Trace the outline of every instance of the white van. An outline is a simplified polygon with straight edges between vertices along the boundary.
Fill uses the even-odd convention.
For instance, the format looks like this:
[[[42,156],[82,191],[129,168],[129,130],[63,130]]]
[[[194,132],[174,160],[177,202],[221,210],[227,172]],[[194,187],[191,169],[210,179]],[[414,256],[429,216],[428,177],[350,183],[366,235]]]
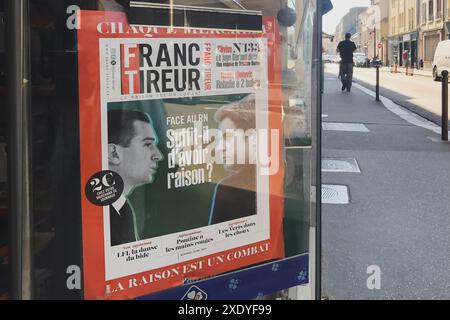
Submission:
[[[442,71],[447,70],[450,72],[450,40],[440,41],[436,49],[433,64],[433,78],[436,80],[440,80]]]

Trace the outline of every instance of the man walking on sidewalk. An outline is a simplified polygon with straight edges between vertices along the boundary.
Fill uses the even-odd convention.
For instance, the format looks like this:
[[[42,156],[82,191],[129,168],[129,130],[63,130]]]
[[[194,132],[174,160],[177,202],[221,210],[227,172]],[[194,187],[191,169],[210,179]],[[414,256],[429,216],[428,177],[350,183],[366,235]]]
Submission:
[[[340,66],[340,70],[339,74],[343,85],[342,88],[342,92],[347,88],[347,92],[351,91],[353,72],[353,64],[354,66],[353,57],[353,52],[357,49],[355,43],[349,39],[351,38],[351,33],[346,33],[344,42],[343,40],[338,44],[337,51],[339,52],[341,59]]]

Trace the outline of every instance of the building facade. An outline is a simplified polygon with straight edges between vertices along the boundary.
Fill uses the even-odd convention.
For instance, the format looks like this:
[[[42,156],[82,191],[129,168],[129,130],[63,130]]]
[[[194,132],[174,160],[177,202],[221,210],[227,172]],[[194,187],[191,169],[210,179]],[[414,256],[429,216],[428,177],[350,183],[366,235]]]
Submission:
[[[336,27],[335,31],[334,36],[337,42],[338,40],[339,39],[343,39],[344,37],[343,24],[342,19]]]
[[[336,49],[337,45],[334,41],[334,36],[323,32],[322,35],[322,53],[329,55],[333,55],[336,54]]]
[[[419,8],[417,0],[391,0],[389,3],[389,24],[388,47],[388,58],[390,64],[395,63],[401,66],[412,65],[417,65],[419,58],[418,42],[419,40],[419,25],[418,27]]]
[[[440,41],[444,40],[446,35],[445,30],[445,20],[447,15],[444,9],[444,4],[449,0],[421,0],[420,6],[421,6],[420,22],[421,36],[420,34],[421,48],[421,57],[423,60],[423,65],[425,69],[431,69],[435,51],[437,46]]]
[[[351,40],[354,42],[357,48],[356,52],[359,53],[365,53],[364,47],[363,44],[364,39],[363,39],[361,34],[358,30],[354,35],[353,34]]]
[[[358,18],[361,13],[367,10],[367,7],[353,7],[355,8],[351,8],[349,12],[341,19],[341,21],[336,28],[335,37],[336,41],[338,42],[343,40],[344,38],[346,33],[351,33],[352,35],[356,33],[358,29]]]
[[[380,57],[383,63],[387,63],[388,59],[388,45],[389,23],[389,1],[381,0],[373,0],[372,5],[376,7],[379,13],[379,20],[377,34],[377,51],[376,53],[378,57]]]
[[[389,21],[388,1],[373,0],[370,7],[360,14],[358,18],[358,32],[359,36],[357,37],[360,42],[360,52],[364,53],[369,57],[378,57],[384,62],[388,61],[387,56]]]
[[[445,39],[450,40],[450,0],[446,0],[444,3],[445,24]]]
[[[371,8],[368,8],[367,10],[358,15],[358,20],[357,33],[357,37],[354,38],[358,40],[357,48],[359,52],[364,54],[368,57],[373,56],[374,48],[373,50],[374,43],[373,39],[374,27],[375,29],[373,18],[371,12],[370,13]]]
[[[396,64],[403,66],[409,65],[431,70],[436,48],[439,42],[445,40],[450,40],[450,0],[372,0],[370,8],[363,8],[359,7],[351,9],[342,19],[336,28],[335,37],[336,42],[342,41],[346,32],[352,33],[352,39],[358,47],[357,52],[364,53],[370,58],[376,56],[380,58],[385,65]],[[355,21],[355,13],[357,13],[357,17]]]

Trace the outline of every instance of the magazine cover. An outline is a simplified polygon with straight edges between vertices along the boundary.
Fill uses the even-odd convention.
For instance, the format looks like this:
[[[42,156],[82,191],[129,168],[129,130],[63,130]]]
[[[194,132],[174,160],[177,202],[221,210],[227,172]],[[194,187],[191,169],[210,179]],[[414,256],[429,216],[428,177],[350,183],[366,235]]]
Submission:
[[[283,187],[281,85],[280,59],[275,19],[265,17],[262,32],[214,30],[150,26],[129,26],[124,13],[81,11],[78,36],[80,144],[81,169],[84,279],[85,299],[117,299],[134,298],[248,266],[283,257]]]

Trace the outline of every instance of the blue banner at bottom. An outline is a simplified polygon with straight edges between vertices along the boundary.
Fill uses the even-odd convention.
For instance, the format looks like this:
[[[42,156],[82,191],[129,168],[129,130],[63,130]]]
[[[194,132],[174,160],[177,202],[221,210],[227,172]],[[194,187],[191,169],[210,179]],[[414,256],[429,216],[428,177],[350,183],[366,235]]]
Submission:
[[[234,272],[208,279],[202,280],[164,291],[141,297],[137,300],[249,300],[264,296],[285,289],[309,283],[308,264],[308,254],[303,255],[281,260]]]

